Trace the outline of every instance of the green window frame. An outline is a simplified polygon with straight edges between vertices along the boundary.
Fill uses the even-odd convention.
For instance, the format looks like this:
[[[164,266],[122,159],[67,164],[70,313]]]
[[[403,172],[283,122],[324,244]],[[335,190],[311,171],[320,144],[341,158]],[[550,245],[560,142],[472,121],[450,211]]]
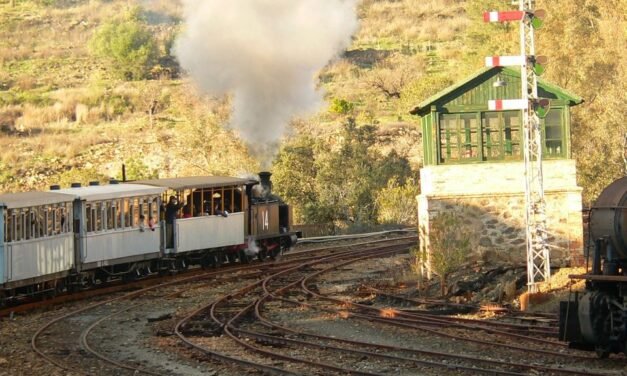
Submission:
[[[479,152],[479,127],[478,114],[474,113],[459,113],[455,114],[443,114],[440,116],[439,143],[439,157],[440,163],[460,162],[469,161],[478,161],[480,157]]]
[[[481,149],[482,161],[505,160],[518,160],[522,159],[522,146],[521,113],[517,111],[497,111],[492,112],[481,112],[482,128],[482,147]]]
[[[551,109],[545,118],[541,120],[543,132],[544,146],[543,152],[544,158],[550,159],[559,158],[564,158],[566,155],[565,135],[563,113],[562,109]]]
[[[469,113],[456,113],[440,114],[438,128],[438,164],[454,164],[458,163],[523,160],[523,140],[522,111],[480,111]],[[543,159],[558,159],[567,157],[565,134],[567,134],[563,108],[554,108],[549,111],[546,118],[541,119],[541,123],[543,142]]]

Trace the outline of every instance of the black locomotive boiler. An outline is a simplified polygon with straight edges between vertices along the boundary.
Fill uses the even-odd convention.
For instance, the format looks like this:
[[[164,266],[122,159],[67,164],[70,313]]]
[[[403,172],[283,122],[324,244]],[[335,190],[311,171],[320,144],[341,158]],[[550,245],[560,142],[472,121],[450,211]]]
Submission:
[[[588,256],[590,267],[586,274],[573,277],[585,280],[585,291],[572,293],[569,300],[560,303],[560,339],[569,342],[569,347],[585,350],[595,351],[600,358],[608,357],[612,353],[627,353],[627,176],[615,181],[604,189],[590,212],[590,226],[589,230],[590,240],[594,242],[593,251]]]

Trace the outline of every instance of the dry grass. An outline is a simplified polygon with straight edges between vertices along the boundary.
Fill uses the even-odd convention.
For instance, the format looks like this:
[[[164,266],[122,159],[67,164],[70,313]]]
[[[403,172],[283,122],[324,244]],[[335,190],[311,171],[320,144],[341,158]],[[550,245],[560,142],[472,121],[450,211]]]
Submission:
[[[464,2],[455,0],[412,0],[388,1],[366,1],[361,2],[360,12],[362,16],[361,29],[357,36],[358,43],[363,42],[367,44],[372,44],[372,38],[389,38],[395,40],[403,40],[407,43],[412,42],[428,41],[435,42],[455,39],[467,25],[468,21],[463,8]]]

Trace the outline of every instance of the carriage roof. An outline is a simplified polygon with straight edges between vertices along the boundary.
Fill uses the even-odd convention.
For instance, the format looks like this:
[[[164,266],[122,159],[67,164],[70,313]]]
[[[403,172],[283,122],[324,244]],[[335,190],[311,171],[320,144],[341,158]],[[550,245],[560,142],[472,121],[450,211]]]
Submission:
[[[147,180],[135,181],[133,183],[150,185],[177,190],[197,188],[212,188],[228,186],[238,186],[258,183],[258,180],[220,176],[196,176],[194,177],[183,177]]]
[[[107,185],[89,186],[73,188],[68,188],[55,191],[64,194],[71,195],[76,198],[89,201],[121,198],[147,195],[160,194],[164,192],[164,188],[147,185],[133,184],[111,184]]]
[[[16,193],[10,193],[0,194],[0,206],[8,208],[17,208],[38,206],[55,204],[69,202],[74,198],[65,194],[49,192],[18,192]]]

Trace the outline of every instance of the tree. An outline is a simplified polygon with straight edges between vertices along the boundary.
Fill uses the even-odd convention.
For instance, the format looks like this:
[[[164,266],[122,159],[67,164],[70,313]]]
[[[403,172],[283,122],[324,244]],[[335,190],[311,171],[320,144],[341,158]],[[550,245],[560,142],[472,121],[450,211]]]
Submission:
[[[123,19],[113,20],[105,23],[98,28],[89,43],[89,49],[96,56],[107,60],[111,63],[110,66],[119,77],[128,80],[144,79],[157,58],[157,45],[151,34],[139,18],[138,8],[134,8],[126,14]]]
[[[153,179],[158,178],[158,170],[149,168],[143,161],[141,157],[135,158],[131,158],[125,161],[125,176],[118,175],[118,179],[121,180],[125,177],[126,179],[131,181],[136,180]]]
[[[300,222],[305,222],[312,218],[325,217],[316,212],[316,207],[315,203],[318,202],[318,196],[315,189],[316,169],[315,164],[316,152],[315,154],[316,143],[314,139],[308,136],[304,136],[295,139],[290,143],[284,145],[275,159],[273,171],[273,180],[276,193],[295,207],[294,214],[296,220]]]
[[[450,274],[461,266],[465,261],[471,249],[471,239],[474,235],[470,229],[464,228],[463,224],[459,217],[455,213],[449,212],[441,212],[435,218],[431,219],[429,231],[430,256],[429,261],[431,269],[434,273],[440,277],[441,294],[446,295],[448,288],[447,279]]]
[[[627,130],[624,107],[627,100],[625,85],[627,81],[627,60],[616,57],[616,51],[627,51],[627,40],[624,33],[627,28],[627,2],[620,0],[597,1],[585,0],[575,2],[563,0],[543,1],[537,5],[547,9],[547,19],[544,27],[538,33],[538,52],[550,58],[545,78],[583,97],[584,103],[572,109],[572,147],[578,170],[578,182],[583,188],[584,204],[591,205],[603,188],[616,179],[624,175],[623,150],[623,138]]]
[[[405,184],[405,179],[412,174],[408,161],[394,152],[384,157],[376,148],[376,127],[369,125],[359,125],[350,117],[338,131],[325,139],[297,138],[293,140],[282,149],[273,166],[275,185],[281,187],[280,193],[294,205],[302,220],[307,223],[372,224],[377,222],[377,207],[374,202],[377,192],[385,187],[391,178],[396,178],[401,184]]]

